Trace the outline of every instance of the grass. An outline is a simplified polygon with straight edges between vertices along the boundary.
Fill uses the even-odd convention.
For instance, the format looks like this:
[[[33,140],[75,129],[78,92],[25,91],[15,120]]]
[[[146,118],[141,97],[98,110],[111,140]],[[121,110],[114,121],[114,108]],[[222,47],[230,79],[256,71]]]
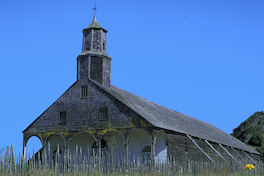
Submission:
[[[20,156],[15,159],[12,145],[9,154],[9,146],[5,153],[3,148],[0,152],[0,176],[21,176],[19,175],[28,176],[51,176],[55,175],[58,176],[62,175],[69,176],[82,176],[86,175],[97,176],[102,176],[106,175],[113,176],[135,176],[133,175],[142,176],[163,176],[167,175],[184,176],[192,175],[205,176],[242,176],[255,175],[257,176],[264,175],[263,167],[263,163],[261,162],[256,165],[254,169],[250,170],[245,170],[245,165],[250,164],[250,160],[244,160],[238,163],[233,160],[228,160],[228,162],[215,162],[215,163],[208,161],[192,161],[184,159],[180,161],[173,159],[169,159],[165,162],[160,162],[152,163],[150,159],[148,162],[138,159],[136,164],[135,160],[130,162],[124,159],[119,162],[109,156],[108,158],[100,157],[96,156],[88,158],[81,155],[69,155],[67,158],[64,153],[64,158],[59,157],[59,153],[56,154],[55,160],[51,159],[51,164],[44,151],[41,157],[39,152],[33,157],[26,157]],[[35,156],[39,156],[36,159]],[[67,161],[64,163],[61,161]],[[193,174],[198,173],[200,174]]]
[[[27,176],[56,176],[87,176],[85,175],[94,176],[106,176],[104,175],[111,176],[135,176],[133,175],[140,176],[164,176],[168,175],[179,176],[187,176],[191,174],[184,174],[179,171],[175,173],[168,174],[158,173],[149,173],[145,174],[135,173],[128,173],[128,171],[119,172],[115,172],[107,174],[103,174],[102,172],[96,172],[89,174],[85,172],[78,172],[76,173],[72,172],[60,173],[56,173],[54,169],[28,169],[24,172],[16,172],[11,174],[5,171],[7,170],[4,169],[0,169],[0,176]],[[263,170],[261,173],[257,174],[254,169],[250,170],[245,170],[241,172],[243,173],[231,173],[228,168],[223,168],[223,169],[217,172],[204,172],[200,174],[192,174],[190,175],[205,176],[254,176],[259,176],[264,175],[264,174]]]
[[[105,176],[104,174],[100,173],[88,174],[80,173],[76,173],[56,174],[54,172],[50,171],[30,171],[23,174],[24,173],[17,173],[13,174],[7,173],[0,173],[1,176],[22,176],[35,176],[33,175],[40,176],[87,176],[85,175],[94,176]],[[260,176],[264,174],[260,174],[246,173],[227,173],[229,174],[223,173],[202,173],[204,174],[199,174],[196,176],[250,176]],[[130,174],[115,173],[111,174],[105,174],[108,176],[135,176],[133,175],[142,176],[167,176],[167,174],[157,174],[159,173],[153,174]],[[172,174],[170,175],[177,176],[189,176],[185,174],[179,174],[175,173],[177,174]]]

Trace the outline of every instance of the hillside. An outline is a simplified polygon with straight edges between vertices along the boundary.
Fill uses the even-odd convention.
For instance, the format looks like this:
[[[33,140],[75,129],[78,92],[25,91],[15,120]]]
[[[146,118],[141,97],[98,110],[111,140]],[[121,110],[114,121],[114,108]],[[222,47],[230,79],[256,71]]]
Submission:
[[[247,144],[254,149],[258,151],[262,155],[262,159],[264,159],[264,115],[263,111],[259,111],[261,112],[256,112],[252,115],[245,121],[241,123],[238,127],[233,130],[233,134],[232,135],[243,142]]]

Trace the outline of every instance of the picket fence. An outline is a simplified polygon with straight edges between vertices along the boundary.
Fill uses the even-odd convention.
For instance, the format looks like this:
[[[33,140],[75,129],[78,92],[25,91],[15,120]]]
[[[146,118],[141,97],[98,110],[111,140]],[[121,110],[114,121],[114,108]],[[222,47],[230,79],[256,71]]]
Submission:
[[[94,156],[85,155],[81,147],[76,146],[76,150],[73,154],[69,153],[67,157],[64,153],[63,157],[59,152],[59,145],[55,156],[50,151],[50,147],[47,148],[48,156],[45,151],[35,153],[33,147],[33,156],[30,155],[30,151],[27,155],[25,151],[23,155],[15,156],[13,146],[10,147],[2,148],[0,152],[0,173],[17,174],[24,174],[29,171],[36,170],[42,171],[48,170],[55,174],[79,173],[86,174],[96,174],[94,173],[111,174],[116,173],[137,175],[140,174],[156,174],[179,175],[193,175],[207,173],[244,173],[251,172],[251,174],[256,175],[263,173],[263,164],[259,163],[252,171],[246,171],[245,166],[249,161],[244,161],[238,164],[237,162],[231,161],[224,163],[214,163],[206,161],[192,161],[187,159],[183,159],[180,161],[175,159],[169,158],[165,161],[156,160],[155,162],[148,160],[144,160],[141,158],[132,157],[127,159],[117,156],[102,155],[101,157],[96,156],[95,151],[92,151]]]

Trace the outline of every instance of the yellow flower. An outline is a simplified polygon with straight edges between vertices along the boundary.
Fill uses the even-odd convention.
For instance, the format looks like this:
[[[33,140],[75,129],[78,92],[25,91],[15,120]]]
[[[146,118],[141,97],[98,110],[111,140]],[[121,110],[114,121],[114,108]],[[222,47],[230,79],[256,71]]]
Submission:
[[[247,170],[250,170],[255,168],[256,167],[251,164],[249,164],[245,166],[246,171]]]

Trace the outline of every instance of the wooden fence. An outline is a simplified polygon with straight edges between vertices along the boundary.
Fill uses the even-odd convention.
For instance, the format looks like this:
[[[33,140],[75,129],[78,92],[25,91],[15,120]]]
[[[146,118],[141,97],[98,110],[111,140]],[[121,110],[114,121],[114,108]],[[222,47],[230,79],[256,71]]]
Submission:
[[[155,162],[152,160],[144,160],[141,158],[137,158],[133,157],[128,159],[122,158],[124,157],[103,155],[99,157],[93,152],[93,156],[84,155],[87,152],[83,152],[81,147],[76,146],[76,150],[73,154],[69,153],[68,156],[60,154],[59,146],[56,153],[57,154],[50,153],[50,148],[47,149],[48,156],[44,150],[42,153],[40,149],[35,155],[33,147],[33,156],[25,153],[15,157],[13,146],[0,149],[0,176],[4,173],[13,174],[25,174],[28,172],[33,170],[44,171],[48,170],[54,174],[68,174],[72,173],[91,174],[99,173],[104,174],[112,174],[116,173],[137,175],[135,174],[156,174],[179,175],[187,174],[188,175],[193,175],[207,173],[246,173],[245,166],[250,161],[242,161],[240,164],[235,161],[231,161],[223,163],[215,163],[208,161],[192,161],[187,159],[180,161],[175,159],[169,158],[165,161],[156,160]],[[257,163],[260,164],[250,171],[253,174],[259,174],[263,173],[263,163]]]

